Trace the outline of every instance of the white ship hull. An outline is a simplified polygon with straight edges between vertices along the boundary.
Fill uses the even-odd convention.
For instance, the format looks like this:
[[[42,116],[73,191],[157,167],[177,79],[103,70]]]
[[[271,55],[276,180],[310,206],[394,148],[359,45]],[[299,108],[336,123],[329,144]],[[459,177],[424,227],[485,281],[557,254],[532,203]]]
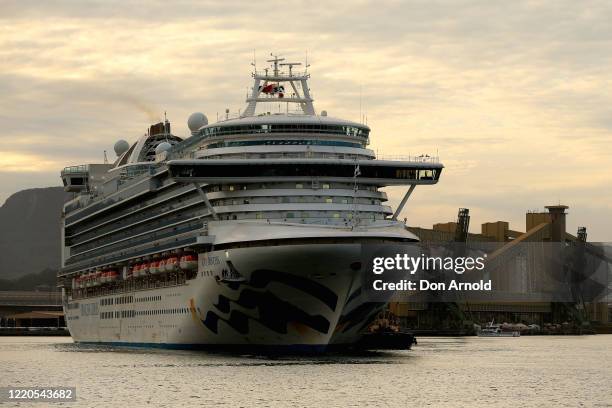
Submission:
[[[321,350],[332,344],[349,344],[357,341],[364,326],[383,307],[385,303],[367,303],[360,288],[362,272],[354,265],[360,261],[361,244],[307,244],[243,248],[199,254],[197,277],[179,285],[76,300],[66,299],[65,311],[70,332],[76,342],[181,348],[201,348],[219,346],[258,346]],[[222,279],[227,259],[243,277],[243,281]]]

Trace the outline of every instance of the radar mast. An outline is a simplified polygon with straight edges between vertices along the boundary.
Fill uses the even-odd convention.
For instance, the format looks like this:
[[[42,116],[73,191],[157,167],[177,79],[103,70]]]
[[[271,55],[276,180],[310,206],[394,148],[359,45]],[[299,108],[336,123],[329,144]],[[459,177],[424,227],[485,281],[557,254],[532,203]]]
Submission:
[[[271,54],[272,58],[266,61],[272,66],[259,72],[255,67],[252,75],[254,81],[251,93],[246,100],[247,106],[241,117],[255,116],[256,107],[259,102],[273,102],[294,103],[299,105],[304,115],[315,116],[315,111],[307,82],[310,76],[307,72],[308,65],[305,65],[305,71],[294,71],[294,67],[303,65],[298,62],[283,62],[286,58],[280,58],[276,55]],[[289,96],[285,96],[285,85],[289,86],[292,92]]]

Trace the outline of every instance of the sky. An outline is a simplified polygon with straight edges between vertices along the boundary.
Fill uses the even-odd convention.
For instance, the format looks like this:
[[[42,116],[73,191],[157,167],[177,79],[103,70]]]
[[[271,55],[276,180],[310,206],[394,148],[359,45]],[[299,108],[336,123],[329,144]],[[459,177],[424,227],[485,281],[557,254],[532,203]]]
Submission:
[[[14,192],[27,188],[60,185],[59,172],[64,166],[102,161],[104,149],[114,160],[113,143],[121,138],[133,142],[166,112],[177,136],[188,136],[186,121],[191,112],[201,111],[214,121],[218,113],[242,110],[248,85],[254,52],[260,67],[271,51],[293,60],[304,60],[307,53],[316,111],[327,110],[331,116],[360,121],[360,104],[371,128],[371,146],[380,156],[437,154],[446,167],[438,185],[417,187],[402,214],[412,226],[431,227],[432,223],[454,221],[459,207],[470,208],[472,232],[480,232],[481,222],[506,220],[511,229],[525,231],[525,212],[560,203],[569,205],[568,232],[575,233],[577,226],[586,226],[591,241],[612,241],[612,3],[607,1],[359,1],[319,2],[287,0],[283,2],[253,1],[53,1],[3,0],[0,7],[0,204]],[[403,196],[404,188],[389,188],[389,201],[394,207]]]

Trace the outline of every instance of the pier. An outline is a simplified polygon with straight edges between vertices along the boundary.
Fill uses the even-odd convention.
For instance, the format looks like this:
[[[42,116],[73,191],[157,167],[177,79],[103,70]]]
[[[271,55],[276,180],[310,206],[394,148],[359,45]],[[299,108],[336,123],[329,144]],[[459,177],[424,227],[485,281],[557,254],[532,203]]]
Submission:
[[[65,323],[61,300],[61,293],[57,291],[0,291],[0,335],[68,335]]]

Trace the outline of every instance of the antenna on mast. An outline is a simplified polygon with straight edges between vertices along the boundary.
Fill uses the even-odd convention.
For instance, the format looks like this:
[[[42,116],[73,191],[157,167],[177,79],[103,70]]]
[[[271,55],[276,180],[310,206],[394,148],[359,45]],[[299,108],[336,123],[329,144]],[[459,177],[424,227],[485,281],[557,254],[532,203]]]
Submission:
[[[283,58],[278,58],[278,56],[271,53],[269,54],[274,58],[270,60],[267,60],[267,62],[272,62],[274,67],[274,75],[276,78],[279,74],[279,68],[278,70],[279,62],[286,60]]]

